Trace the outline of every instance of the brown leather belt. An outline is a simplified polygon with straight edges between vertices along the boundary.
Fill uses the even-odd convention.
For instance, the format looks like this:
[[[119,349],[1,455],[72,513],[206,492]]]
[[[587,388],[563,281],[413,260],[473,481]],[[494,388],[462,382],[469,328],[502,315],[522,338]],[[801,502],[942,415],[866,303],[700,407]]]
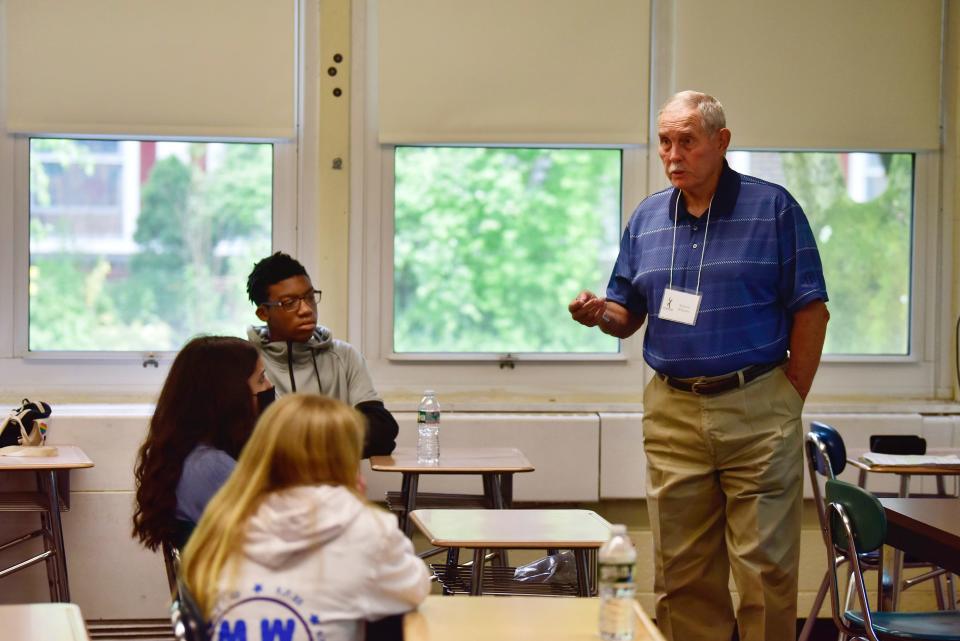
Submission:
[[[781,365],[784,361],[753,365],[739,371],[721,377],[711,378],[678,379],[661,374],[657,374],[668,384],[676,389],[701,395],[713,395],[729,391],[745,385],[760,376],[771,371]]]

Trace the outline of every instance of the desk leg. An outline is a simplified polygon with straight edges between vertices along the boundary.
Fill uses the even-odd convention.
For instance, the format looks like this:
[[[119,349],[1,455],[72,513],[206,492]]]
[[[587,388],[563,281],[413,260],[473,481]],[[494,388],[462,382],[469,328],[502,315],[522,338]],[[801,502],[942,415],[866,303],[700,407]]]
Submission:
[[[459,566],[459,555],[460,549],[456,547],[448,547],[444,571],[444,575],[447,582],[451,582],[455,580],[459,579],[459,573],[461,569]],[[444,596],[455,594],[443,586],[442,592]]]
[[[402,504],[402,511],[399,517],[398,522],[399,527],[402,531],[406,532],[407,508],[407,504],[410,493],[409,489],[410,481],[409,473],[402,473],[402,480],[401,485],[400,500]]]
[[[895,612],[899,606],[899,600],[902,589],[902,576],[904,553],[902,550],[894,548],[893,556],[892,579],[893,587],[892,585],[893,593],[891,598],[892,604],[891,608]],[[905,498],[909,496],[911,474],[904,474],[900,476],[899,498]]]
[[[59,507],[60,503],[57,485],[56,471],[50,471],[45,473],[49,503],[52,536],[54,540],[56,555],[57,578],[59,586],[59,600],[63,602],[70,602],[69,586],[61,517]]]
[[[586,597],[590,594],[588,577],[589,571],[587,557],[587,550],[583,548],[574,549],[577,571],[578,596],[582,597]]]
[[[508,508],[512,508],[513,502],[513,473],[502,473],[500,476],[500,483],[501,493],[505,507]]]
[[[945,485],[945,480],[943,475],[937,475],[936,478],[937,492],[938,496],[948,496]]]
[[[56,546],[53,537],[53,528],[52,521],[46,512],[40,512],[41,527],[41,531],[44,549],[51,551],[45,560],[49,592],[51,602],[57,602],[59,599],[59,590],[58,569],[55,550]]]
[[[56,552],[57,548],[54,536],[53,520],[47,512],[40,512],[40,518],[41,528],[40,533],[42,537],[44,551],[49,551],[45,561],[49,592],[51,602],[56,602],[60,600],[60,586],[59,571]],[[36,475],[37,488],[49,499],[50,494],[49,487],[49,482],[44,472],[38,471]]]
[[[504,504],[499,482],[499,474],[493,473],[483,473],[482,480],[485,499],[493,509],[504,509]]]
[[[418,486],[419,473],[403,473],[403,485],[405,488],[405,492],[404,496],[405,504],[404,520],[402,526],[403,532],[409,537],[412,530],[410,516],[411,512],[415,509]]]
[[[482,592],[482,583],[483,571],[485,560],[485,548],[474,549],[473,562],[471,569],[471,587],[470,594],[473,596],[479,596]]]
[[[485,497],[490,503],[494,509],[504,509],[506,506],[503,494],[501,481],[502,475],[498,473],[486,473],[482,475],[484,493]],[[506,549],[498,549],[495,553],[495,565],[506,567],[509,563]]]

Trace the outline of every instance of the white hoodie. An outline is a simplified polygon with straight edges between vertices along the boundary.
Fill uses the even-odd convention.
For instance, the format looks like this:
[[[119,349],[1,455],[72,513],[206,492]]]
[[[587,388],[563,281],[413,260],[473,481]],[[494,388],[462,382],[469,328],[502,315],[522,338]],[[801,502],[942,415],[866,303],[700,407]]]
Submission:
[[[347,488],[322,485],[296,487],[269,495],[248,522],[243,553],[227,564],[221,579],[220,599],[212,617],[212,639],[254,639],[348,641],[363,639],[363,620],[374,620],[413,609],[428,595],[430,585],[427,567],[415,554],[410,540],[398,529],[395,517],[379,508],[365,504]]]

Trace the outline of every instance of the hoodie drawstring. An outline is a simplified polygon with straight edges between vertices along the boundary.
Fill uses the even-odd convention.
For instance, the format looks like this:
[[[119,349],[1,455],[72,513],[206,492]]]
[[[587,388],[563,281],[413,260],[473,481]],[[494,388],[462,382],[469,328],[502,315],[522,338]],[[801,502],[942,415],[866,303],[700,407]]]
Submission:
[[[288,371],[291,387],[291,391],[295,393],[297,390],[294,374],[293,347],[293,341],[287,341],[287,351]],[[321,395],[323,392],[320,380],[320,376],[316,360],[316,354],[311,349],[312,362],[317,382],[318,390]]]
[[[295,393],[297,389],[294,376],[293,348],[293,342],[288,340],[287,343],[287,352],[288,370],[291,386],[291,391]]]
[[[320,377],[316,360],[316,354],[312,349],[311,351],[312,359],[318,387],[318,391],[322,396],[323,392],[321,385]]]

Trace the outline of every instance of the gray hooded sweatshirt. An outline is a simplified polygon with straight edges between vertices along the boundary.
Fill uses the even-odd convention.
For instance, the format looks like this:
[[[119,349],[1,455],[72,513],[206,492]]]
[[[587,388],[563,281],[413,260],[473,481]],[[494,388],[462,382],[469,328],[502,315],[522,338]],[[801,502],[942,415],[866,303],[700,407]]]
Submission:
[[[354,407],[366,417],[368,425],[365,437],[363,457],[389,454],[394,450],[399,429],[395,419],[385,407],[372,382],[363,356],[350,344],[333,338],[329,329],[318,325],[309,339],[304,342],[270,341],[267,326],[249,327],[248,338],[263,358],[267,376],[274,385],[278,396],[295,391],[305,393],[318,393],[335,398]]]
[[[335,398],[352,406],[369,401],[382,401],[375,389],[368,372],[365,360],[358,350],[348,343],[333,338],[329,328],[318,325],[313,334],[306,342],[270,341],[267,326],[248,327],[248,338],[263,358],[268,379],[276,386],[277,396],[295,391],[309,393],[319,393]]]

